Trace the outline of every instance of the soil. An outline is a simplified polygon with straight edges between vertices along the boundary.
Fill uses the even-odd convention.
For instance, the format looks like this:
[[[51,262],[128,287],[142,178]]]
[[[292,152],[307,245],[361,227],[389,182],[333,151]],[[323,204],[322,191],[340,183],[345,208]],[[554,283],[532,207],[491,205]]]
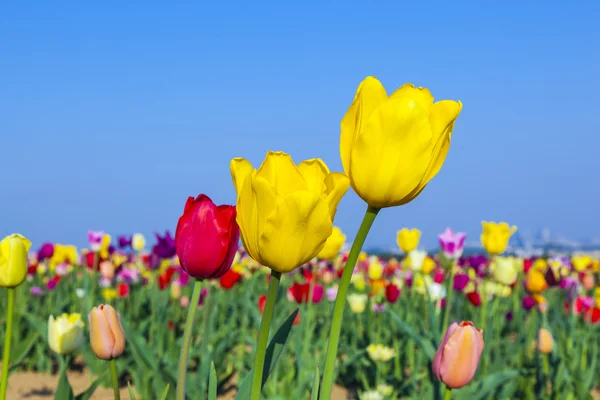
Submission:
[[[12,372],[9,377],[7,396],[7,400],[50,400],[54,399],[54,392],[58,383],[58,376],[32,372]],[[67,372],[69,381],[76,395],[85,390],[91,382],[90,375],[85,368],[82,372],[76,371],[71,371]],[[113,400],[114,397],[112,388],[100,387],[97,388],[92,397],[93,400]],[[347,393],[342,387],[334,387],[332,399],[339,400],[347,400]],[[231,391],[225,395],[219,396],[219,400],[234,400],[235,393]],[[130,399],[127,387],[120,389],[121,395],[121,399]],[[140,398],[136,393],[136,398]]]

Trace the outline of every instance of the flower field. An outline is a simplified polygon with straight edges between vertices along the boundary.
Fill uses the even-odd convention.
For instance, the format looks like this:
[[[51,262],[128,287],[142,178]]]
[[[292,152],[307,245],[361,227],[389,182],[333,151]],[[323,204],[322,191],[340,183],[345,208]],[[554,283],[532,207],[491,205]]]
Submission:
[[[342,327],[336,382],[356,398],[431,398],[437,382],[430,373],[434,354],[442,336],[443,319],[472,321],[484,331],[485,344],[478,371],[471,385],[457,392],[463,398],[538,398],[544,393],[553,398],[586,398],[593,390],[600,372],[599,355],[600,291],[594,291],[599,262],[586,256],[527,259],[474,255],[459,258],[452,272],[444,268],[438,257],[413,248],[406,257],[383,259],[362,252],[353,275]],[[172,237],[160,235],[151,252],[133,250],[127,237],[110,244],[108,235],[103,234],[105,246],[97,252],[77,252],[73,247],[47,243],[30,257],[27,280],[16,291],[12,369],[57,374],[60,363],[48,346],[48,316],[69,313],[87,315],[94,305],[106,302],[119,310],[128,345],[116,362],[120,385],[132,383],[139,398],[158,399],[167,385],[175,387],[180,346],[192,289],[190,276],[179,266]],[[189,358],[188,397],[199,399],[208,388],[208,372],[214,362],[218,393],[235,393],[242,377],[251,369],[268,281],[268,271],[239,250],[230,270],[219,279],[203,282]],[[274,327],[288,321],[293,328],[264,388],[265,398],[305,398],[310,395],[316,369],[326,351],[330,316],[346,254],[342,253],[330,261],[314,260],[283,278],[273,319]],[[80,343],[76,351],[102,385],[111,386],[105,363],[97,358],[88,343]],[[6,313],[6,301],[0,302],[0,313]]]

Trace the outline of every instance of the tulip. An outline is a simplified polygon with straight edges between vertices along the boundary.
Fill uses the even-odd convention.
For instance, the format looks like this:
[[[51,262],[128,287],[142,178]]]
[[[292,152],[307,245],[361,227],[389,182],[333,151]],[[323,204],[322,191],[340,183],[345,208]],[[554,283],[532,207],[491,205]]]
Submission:
[[[181,307],[186,308],[189,306],[190,300],[188,296],[182,296],[180,300],[180,303]]]
[[[31,286],[30,293],[33,296],[39,297],[37,296],[42,296],[44,293],[43,289],[37,286],[33,286],[32,288]]]
[[[424,262],[427,257],[427,252],[423,250],[416,250],[416,249],[409,252],[406,259],[408,263],[411,270],[417,272],[421,272]]]
[[[145,245],[145,238],[142,233],[137,233],[132,235],[131,241],[131,245],[132,249],[138,252],[142,251],[144,249]]]
[[[470,321],[464,321],[459,324],[455,322],[449,326],[433,360],[432,367],[433,372],[436,377],[449,388],[454,389],[460,388],[468,384],[473,378],[476,372],[481,354],[484,348],[483,331],[476,328]]]
[[[83,343],[84,339],[84,324],[81,318],[81,315],[77,313],[71,314],[64,313],[55,319],[52,315],[49,317],[48,324],[48,343],[51,350],[58,354],[63,355],[74,353]]]
[[[181,296],[182,292],[180,283],[178,281],[174,281],[171,283],[170,292],[170,297],[173,299],[179,299]]]
[[[397,355],[394,349],[385,346],[381,344],[370,344],[367,348],[367,353],[371,360],[378,362],[386,362],[392,359]]]
[[[319,159],[306,160],[296,166],[289,155],[282,152],[269,152],[258,170],[254,169],[249,161],[242,158],[233,159],[230,166],[232,178],[237,192],[237,221],[240,227],[243,246],[253,259],[277,272],[289,272],[311,260],[320,253],[333,231],[332,225],[339,202],[349,187],[349,179],[341,173],[331,173],[325,163]]]
[[[589,291],[593,290],[595,286],[595,282],[594,277],[592,274],[585,273],[582,278],[581,280],[582,286],[584,290]]]
[[[235,272],[235,271],[231,269],[227,272],[221,277],[219,282],[222,288],[227,289],[231,289],[235,284],[241,280],[241,275],[237,272]]]
[[[480,292],[472,291],[474,292],[467,293],[466,296],[468,300],[473,306],[478,307],[480,306],[482,301],[481,296],[479,293]]]
[[[347,299],[350,306],[351,311],[356,314],[359,314],[365,311],[366,305],[368,300],[368,296],[364,294],[352,294],[347,296]]]
[[[104,278],[110,281],[114,278],[115,272],[115,268],[114,264],[110,261],[102,261],[99,265],[100,273]]]
[[[527,274],[525,285],[528,292],[533,293],[540,293],[544,291],[548,286],[543,272],[542,272],[537,269],[531,268]]]
[[[128,296],[130,292],[130,288],[129,284],[121,282],[117,284],[117,288],[116,289],[119,297],[121,298],[126,297]]]
[[[554,340],[551,332],[544,328],[540,328],[538,334],[538,338],[537,347],[539,352],[543,354],[547,354],[551,353],[554,345]]]
[[[157,240],[157,244],[152,248],[152,253],[162,259],[168,259],[174,256],[176,253],[175,241],[172,237],[170,232],[166,231],[165,236],[160,236],[157,232],[155,235]]]
[[[225,205],[217,206],[205,195],[201,194],[196,199],[189,197],[186,203],[183,214],[179,219],[175,236],[175,247],[181,266],[188,274],[197,279],[212,279],[222,277],[230,268],[236,253],[239,239],[239,229],[235,220],[236,214],[235,207]]]
[[[519,263],[516,258],[510,257],[495,257],[494,261],[491,266],[492,273],[495,280],[505,285],[511,285],[517,280],[519,271]]]
[[[132,240],[132,238],[127,236],[118,236],[117,240],[118,246],[119,248],[124,249],[131,246]]]
[[[54,247],[53,243],[44,243],[40,248],[38,251],[38,260],[41,261],[48,259],[52,257],[54,253]]]
[[[516,226],[510,226],[505,222],[498,223],[482,221],[483,231],[481,237],[481,243],[487,252],[492,255],[498,255],[504,252],[507,248],[510,237],[516,232],[517,228]]]
[[[101,305],[92,309],[88,316],[90,327],[90,342],[92,350],[98,358],[105,360],[110,360],[115,358],[123,353],[125,346],[125,336],[123,328],[121,324],[119,313],[110,305]]]
[[[410,229],[404,228],[397,232],[397,243],[399,247],[403,252],[407,254],[416,249],[419,243],[420,238],[421,234],[421,231],[417,229]]]
[[[573,265],[573,268],[577,271],[582,272],[580,271],[585,271],[588,267],[592,265],[592,258],[588,255],[582,254],[584,255],[579,255],[573,256],[571,260]]]
[[[338,256],[345,242],[346,237],[339,228],[334,226],[332,229],[332,232],[328,239],[327,239],[323,248],[316,256],[320,259],[327,260],[331,260]]]
[[[31,246],[31,242],[23,236],[19,234],[12,234],[4,238],[0,243],[0,287],[13,288],[20,285],[25,279],[27,275],[28,267],[27,259],[29,250]]]
[[[326,289],[325,294],[326,292],[326,296],[329,301],[335,301],[337,295],[338,289],[337,285]]]
[[[536,302],[535,298],[527,296],[523,298],[522,303],[523,308],[527,311],[531,310],[536,304]]]
[[[375,208],[382,208],[406,204],[418,196],[427,184],[440,170],[448,153],[454,123],[462,108],[462,103],[446,100],[434,103],[433,97],[427,88],[416,88],[411,84],[403,85],[390,96],[375,77],[367,77],[358,87],[354,100],[341,122],[340,152],[344,170],[349,177],[353,188],[366,203]]]
[[[384,267],[376,256],[374,256],[369,259],[370,261],[368,269],[368,276],[371,281],[375,281],[381,279],[382,277]]]
[[[90,248],[92,252],[98,252],[102,248],[103,240],[104,236],[105,238],[105,233],[102,231],[95,231],[89,230],[88,233],[88,240]]]
[[[392,283],[391,283],[387,285],[386,284],[385,291],[386,300],[391,303],[395,303],[399,297],[401,293],[401,291],[399,287]]]
[[[453,284],[453,289],[457,291],[462,291],[466,288],[470,281],[470,277],[466,274],[458,274],[454,277]]]
[[[442,253],[447,259],[452,260],[456,260],[462,256],[464,249],[464,245],[467,234],[461,232],[455,233],[449,228],[447,228],[442,234],[438,235],[438,238],[440,245]]]

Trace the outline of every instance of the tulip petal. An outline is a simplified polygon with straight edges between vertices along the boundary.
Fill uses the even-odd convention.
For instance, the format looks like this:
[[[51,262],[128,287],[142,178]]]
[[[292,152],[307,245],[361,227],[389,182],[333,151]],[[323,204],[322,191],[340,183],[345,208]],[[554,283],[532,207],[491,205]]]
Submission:
[[[307,189],[307,185],[301,173],[298,168],[294,163],[290,155],[283,152],[277,152],[269,151],[265,159],[260,167],[257,171],[256,176],[264,179],[271,184],[279,196],[285,196],[295,191]]]
[[[315,158],[303,161],[298,165],[298,169],[302,174],[307,185],[308,190],[318,193],[322,193],[326,190],[325,181],[326,176],[329,174],[329,169],[325,163],[320,159]]]
[[[433,104],[434,98],[431,93],[427,88],[420,87],[416,87],[412,84],[408,83],[402,86],[395,91],[389,98],[396,98],[405,97],[412,101],[418,102],[424,109],[428,109]]]
[[[125,336],[124,332],[119,315],[113,307],[106,307],[106,305],[103,309],[106,320],[111,331],[114,339],[114,343],[112,347],[111,357],[115,357],[123,353],[125,345]]]
[[[349,175],[350,167],[351,150],[358,134],[361,133],[363,128],[368,121],[371,115],[388,97],[385,89],[377,78],[369,76],[362,81],[356,92],[354,100],[343,118],[341,122],[340,151],[344,171]]]
[[[331,221],[333,222],[337,209],[339,203],[344,195],[350,187],[350,182],[349,178],[345,175],[339,172],[329,173],[325,179],[326,191],[326,199],[329,206]]]
[[[230,171],[237,195],[239,196],[241,192],[244,182],[247,176],[251,174],[253,170],[252,164],[247,160],[243,158],[233,158],[230,163]]]
[[[417,102],[405,97],[397,97],[382,104],[371,116],[367,125],[357,138],[352,150],[351,161],[351,179],[354,188],[361,198],[373,207],[384,207],[405,204],[407,196],[417,188],[422,180],[429,165],[433,145],[427,110]]]
[[[101,308],[108,308],[101,306],[99,307],[94,307],[88,316],[90,327],[90,343],[93,350],[97,357],[104,360],[108,360],[112,358],[112,353],[115,343],[115,338],[107,320],[107,316]]]
[[[316,256],[323,247],[327,239],[332,234],[332,226],[328,203],[322,200],[321,195],[304,189],[278,199],[275,212],[266,221],[259,242],[263,264],[279,272],[288,272],[307,262]]]

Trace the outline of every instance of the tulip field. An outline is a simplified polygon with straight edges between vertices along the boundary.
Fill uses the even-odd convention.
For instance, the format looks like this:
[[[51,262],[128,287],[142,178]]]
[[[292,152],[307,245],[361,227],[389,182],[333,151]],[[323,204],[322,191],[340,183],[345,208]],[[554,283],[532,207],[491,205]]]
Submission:
[[[377,228],[377,215],[415,200],[442,168],[462,106],[461,101],[435,100],[428,89],[405,84],[389,95],[378,79],[366,77],[341,121],[340,154],[344,172],[332,172],[322,159],[314,158],[295,163],[290,154],[270,150],[258,168],[245,158],[235,157],[228,164],[236,195],[229,205],[216,205],[206,193],[187,198],[173,234],[167,232],[148,243],[142,233],[115,237],[103,231],[89,231],[85,248],[53,242],[32,244],[23,234],[10,234],[0,241],[0,329],[3,353],[0,400],[6,400],[12,372],[33,371],[53,376],[58,384],[49,394],[58,400],[93,399],[100,386],[113,390],[114,399],[121,400],[123,388],[129,399],[309,399],[313,400],[456,399],[597,399],[600,388],[600,260],[592,254],[548,254],[524,259],[511,254],[510,239],[518,228],[505,222],[482,222],[479,254],[465,254],[466,234],[448,228],[438,236],[439,248],[428,252],[420,247],[421,233],[418,229],[398,229],[394,254],[369,254],[362,249],[369,232]],[[364,201],[366,210],[357,232],[342,232],[335,220],[338,204],[350,189]],[[92,377],[86,390],[75,392],[67,374],[76,368],[88,370]],[[354,238],[347,252],[346,234]]]
[[[405,257],[385,259],[362,253],[353,274],[342,329],[335,382],[350,399],[433,398],[439,384],[430,367],[443,334],[442,321],[471,321],[484,332],[485,345],[474,380],[466,387],[455,392],[457,399],[553,398],[587,399],[598,384],[600,339],[600,291],[594,291],[599,262],[586,256],[528,259],[500,257],[492,261],[484,255],[461,256],[452,272],[444,269],[439,256],[413,250]],[[30,257],[26,282],[17,288],[11,369],[58,374],[60,358],[49,346],[48,316],[66,313],[88,314],[95,304],[107,303],[119,310],[127,343],[116,363],[120,385],[131,384],[138,399],[157,399],[169,384],[169,399],[174,395],[180,346],[192,289],[190,277],[178,264],[172,239],[161,236],[151,252],[137,252],[124,240],[106,249],[105,257],[93,252],[69,254],[69,247],[48,243]],[[251,367],[267,287],[268,271],[246,255],[242,248],[236,255],[231,269],[220,278],[203,282],[189,358],[187,390],[188,398],[203,398],[208,388],[212,361],[219,395],[234,394]],[[315,376],[326,350],[329,323],[342,266],[348,254],[342,253],[330,262],[313,260],[282,279],[272,325],[291,331],[276,350],[272,370],[263,390],[265,398],[308,398]],[[71,338],[78,347],[74,350],[101,385],[111,385],[105,362],[96,357],[88,341]],[[87,318],[81,335],[88,336]],[[5,314],[6,302],[2,300],[0,313]]]

